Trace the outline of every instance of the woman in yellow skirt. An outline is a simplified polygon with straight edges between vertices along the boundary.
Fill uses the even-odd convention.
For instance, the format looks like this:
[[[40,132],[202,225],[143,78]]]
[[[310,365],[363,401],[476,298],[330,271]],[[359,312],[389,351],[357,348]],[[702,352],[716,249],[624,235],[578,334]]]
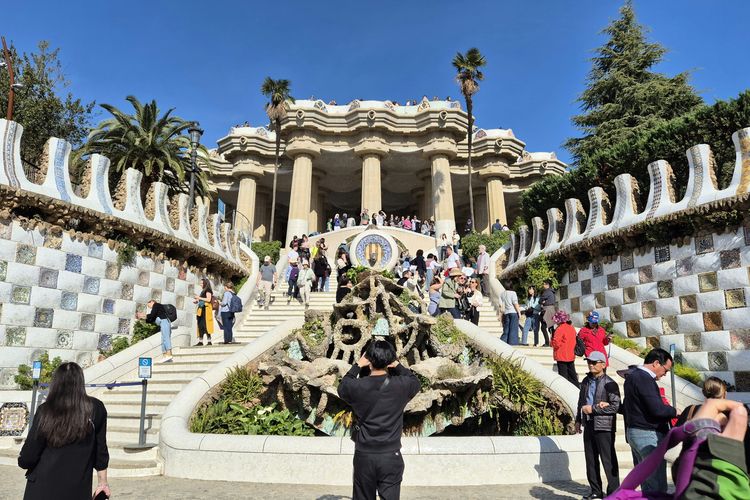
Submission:
[[[207,345],[212,345],[211,336],[214,330],[213,312],[212,303],[213,294],[210,282],[207,278],[202,278],[200,282],[201,284],[201,290],[200,294],[194,297],[193,303],[197,304],[196,314],[197,322],[197,335],[198,339],[197,346],[203,346],[203,336],[207,335]]]

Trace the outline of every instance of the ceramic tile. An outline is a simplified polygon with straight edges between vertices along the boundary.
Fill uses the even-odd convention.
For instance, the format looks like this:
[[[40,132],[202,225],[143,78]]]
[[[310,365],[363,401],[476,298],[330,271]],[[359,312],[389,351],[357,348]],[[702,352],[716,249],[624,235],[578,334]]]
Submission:
[[[693,274],[694,259],[692,256],[681,259],[676,262],[676,273],[677,277],[681,277]]]
[[[653,270],[652,266],[648,265],[649,266],[643,266],[639,267],[639,280],[641,284],[649,283],[653,281]]]
[[[54,310],[50,308],[36,308],[35,313],[34,321],[33,325],[36,327],[47,328],[51,328],[52,326],[54,315]]]
[[[173,278],[167,278],[166,281],[166,290],[170,292],[174,292],[175,286],[175,279]]]
[[[618,322],[622,321],[622,307],[619,305],[614,306],[610,307],[610,318],[611,322]]]
[[[83,292],[86,293],[95,295],[99,293],[100,283],[100,279],[95,277],[90,277],[86,276],[84,280],[83,288]]]
[[[95,325],[95,314],[82,314],[80,320],[80,329],[86,331],[94,331]]]
[[[26,327],[22,326],[6,326],[5,336],[6,344],[8,346],[24,346],[26,338]]]
[[[662,318],[662,328],[663,334],[668,335],[673,335],[678,333],[678,324],[676,316],[666,316]]]
[[[591,294],[591,279],[581,280],[581,295],[586,295]]]
[[[698,279],[699,287],[700,292],[705,292],[714,291],[718,289],[718,280],[716,272],[709,272],[707,273],[702,273],[698,275]]]
[[[99,259],[103,259],[103,244],[95,242],[90,242],[88,248],[88,256]]]
[[[151,295],[151,300],[153,300],[157,302],[161,302],[162,298],[162,292],[161,290],[153,289]]]
[[[631,338],[639,337],[641,336],[640,327],[640,322],[641,321],[637,320],[626,321],[627,336]]]
[[[743,228],[745,245],[750,246],[750,226],[746,226]]]
[[[29,304],[30,300],[31,292],[31,287],[13,285],[10,299],[11,303],[20,304]]]
[[[111,350],[112,346],[112,335],[108,334],[100,334],[97,348],[99,351],[104,352]]]
[[[734,350],[746,350],[750,349],[750,329],[742,329],[740,330],[736,330],[730,331],[730,336],[731,348]]]
[[[697,303],[696,296],[693,294],[689,295],[680,297],[680,305],[681,313],[684,314],[694,313],[697,312]]]
[[[147,311],[147,304],[143,303],[140,303],[136,305],[136,313],[146,313]]]
[[[571,309],[572,313],[576,312],[580,312],[580,298],[576,297],[570,299]]]
[[[150,275],[149,271],[142,271],[138,274],[137,283],[139,285],[144,286],[148,286],[150,277]]]
[[[58,332],[56,340],[56,348],[61,349],[69,349],[73,347],[73,330],[61,329]]]
[[[656,314],[656,304],[654,300],[649,300],[641,303],[642,309],[642,314],[643,318],[653,318]]]
[[[673,282],[670,280],[665,280],[663,281],[657,281],[658,298],[669,298],[673,297]]]
[[[123,283],[121,289],[121,298],[124,300],[132,300],[133,298],[133,293],[134,289],[132,284]]]
[[[5,402],[0,407],[0,436],[21,436],[25,431],[29,417],[29,411],[25,402]]]
[[[716,311],[712,312],[703,312],[703,319],[705,331],[718,331],[723,329],[723,323],[722,318],[721,311]]]
[[[77,308],[78,294],[74,292],[63,291],[61,295],[61,308],[64,310],[75,311]]]
[[[184,308],[184,300],[185,300],[184,296],[178,296],[176,299],[176,307],[179,311],[180,310]],[[567,287],[560,287],[562,288],[560,289],[565,288],[566,297],[567,299]]]
[[[67,254],[66,259],[65,270],[67,271],[79,273],[81,272],[82,264],[82,256],[73,254]]]
[[[726,307],[729,309],[735,308],[746,307],[746,303],[745,290],[741,288],[736,289],[725,290],[725,297]]]
[[[102,312],[104,313],[113,314],[114,312],[114,304],[115,304],[114,300],[110,299],[104,299],[102,305]]]
[[[728,370],[727,357],[725,352],[708,352],[708,361],[709,369],[713,371],[724,371]]]
[[[632,253],[627,254],[623,255],[620,258],[621,269],[622,271],[629,270],[634,268],[634,257]]]
[[[16,262],[29,265],[34,265],[36,257],[36,247],[29,245],[23,244],[19,244],[17,248],[16,255]]]
[[[164,265],[162,260],[155,260],[154,263],[154,272],[159,273],[157,274],[162,274],[164,270]]]
[[[728,269],[740,267],[741,263],[740,256],[740,249],[733,249],[731,250],[720,251],[720,260],[722,269]]]
[[[7,274],[7,262],[5,261],[0,261],[0,281],[5,281]]]
[[[603,266],[601,262],[594,262],[592,265],[592,276],[594,277],[598,277],[603,275]]]
[[[654,248],[655,262],[658,263],[665,262],[670,260],[670,248],[668,244],[663,246],[658,246]]]
[[[561,300],[567,300],[568,298],[568,286],[564,285],[561,285],[558,290],[560,297]],[[176,306],[178,309],[182,307],[180,306]]]
[[[685,350],[689,352],[696,352],[702,350],[702,337],[700,333],[695,333],[693,334],[688,334],[684,335]]]
[[[12,225],[10,224],[6,224],[0,223],[0,238],[5,239],[11,239],[12,235]]]
[[[130,327],[131,321],[130,319],[120,318],[118,324],[118,334],[124,335],[128,335],[130,331]]]
[[[636,287],[627,287],[623,289],[623,302],[626,304],[632,303],[636,302]]]
[[[105,275],[106,278],[112,280],[117,280],[119,276],[120,270],[120,266],[116,263],[112,262],[108,262],[106,266]]]
[[[661,347],[661,342],[659,337],[657,336],[650,336],[646,338],[646,346],[652,348],[657,348]]]
[[[578,271],[576,267],[573,267],[569,272],[569,282],[572,283],[578,281]]]
[[[40,271],[39,286],[49,288],[57,288],[58,277],[60,271],[46,268],[42,268]]]
[[[185,280],[187,276],[187,271],[185,267],[181,266],[180,266],[178,270],[178,279],[183,280]]]
[[[595,294],[595,303],[597,308],[604,307],[606,307],[606,297],[604,292],[599,292]]]
[[[702,254],[710,252],[714,250],[713,234],[706,234],[708,235],[695,236],[695,254]]]
[[[619,288],[619,277],[618,273],[607,274],[607,289],[609,290],[613,290]]]

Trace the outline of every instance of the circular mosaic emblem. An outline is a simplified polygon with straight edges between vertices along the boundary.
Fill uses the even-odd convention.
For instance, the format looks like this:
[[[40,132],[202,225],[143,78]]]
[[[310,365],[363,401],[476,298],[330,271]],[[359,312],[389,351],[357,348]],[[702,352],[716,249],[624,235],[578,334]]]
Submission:
[[[392,243],[385,237],[379,234],[368,234],[363,236],[356,242],[355,251],[355,256],[360,265],[368,266],[372,268],[381,269],[385,268],[394,255]]]

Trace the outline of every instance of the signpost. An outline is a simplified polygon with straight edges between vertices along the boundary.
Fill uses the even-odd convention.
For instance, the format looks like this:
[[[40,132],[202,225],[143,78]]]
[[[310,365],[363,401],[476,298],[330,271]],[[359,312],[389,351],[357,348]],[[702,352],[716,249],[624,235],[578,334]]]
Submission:
[[[33,424],[33,420],[36,408],[37,397],[39,386],[39,382],[41,375],[42,365],[41,361],[38,360],[33,362],[32,371],[32,378],[33,382],[32,387],[32,392],[31,407],[29,415],[29,425]]]
[[[220,217],[221,220],[224,221],[226,220],[226,206],[222,199],[218,197],[217,202],[217,212]]]
[[[130,450],[138,450],[149,449],[155,447],[156,443],[146,443],[146,435],[145,424],[147,391],[148,379],[150,379],[152,375],[152,358],[144,357],[140,357],[138,363],[138,377],[141,379],[142,391],[140,419],[139,434],[139,440],[137,444],[124,446],[124,448]]]
[[[674,367],[674,362],[673,360],[673,366],[671,371],[670,369],[671,381],[672,403],[672,406],[676,408],[676,391]],[[674,344],[670,344],[670,348],[669,351],[672,358],[674,360],[676,351],[676,344],[672,343]]]

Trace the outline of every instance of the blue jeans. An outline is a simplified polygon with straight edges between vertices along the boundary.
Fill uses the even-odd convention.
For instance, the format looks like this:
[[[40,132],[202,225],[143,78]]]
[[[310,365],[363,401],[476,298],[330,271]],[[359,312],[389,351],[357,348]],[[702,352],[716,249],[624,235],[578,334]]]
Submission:
[[[522,332],[522,337],[521,344],[528,344],[528,334],[531,329],[534,333],[534,345],[538,344],[538,338],[540,322],[540,317],[539,313],[534,312],[531,316],[526,317]]]
[[[515,313],[507,313],[503,315],[503,333],[500,340],[503,341],[510,345],[518,345],[519,314],[514,312]]]
[[[233,326],[235,319],[235,314],[231,312],[221,312],[222,323],[222,327],[224,335],[224,343],[231,343],[233,340]]]
[[[626,434],[627,440],[631,448],[634,464],[637,465],[642,461],[655,449],[664,438],[664,434],[656,431],[630,427],[626,429]],[[667,493],[666,461],[663,459],[658,467],[642,484],[641,491],[658,492]]]
[[[455,319],[461,319],[461,314],[458,308],[456,307],[452,307],[454,308],[440,308],[440,312],[441,314],[447,312]]]
[[[171,340],[171,323],[169,319],[163,318],[156,318],[155,324],[159,326],[162,340],[162,352],[171,351],[172,347]]]

